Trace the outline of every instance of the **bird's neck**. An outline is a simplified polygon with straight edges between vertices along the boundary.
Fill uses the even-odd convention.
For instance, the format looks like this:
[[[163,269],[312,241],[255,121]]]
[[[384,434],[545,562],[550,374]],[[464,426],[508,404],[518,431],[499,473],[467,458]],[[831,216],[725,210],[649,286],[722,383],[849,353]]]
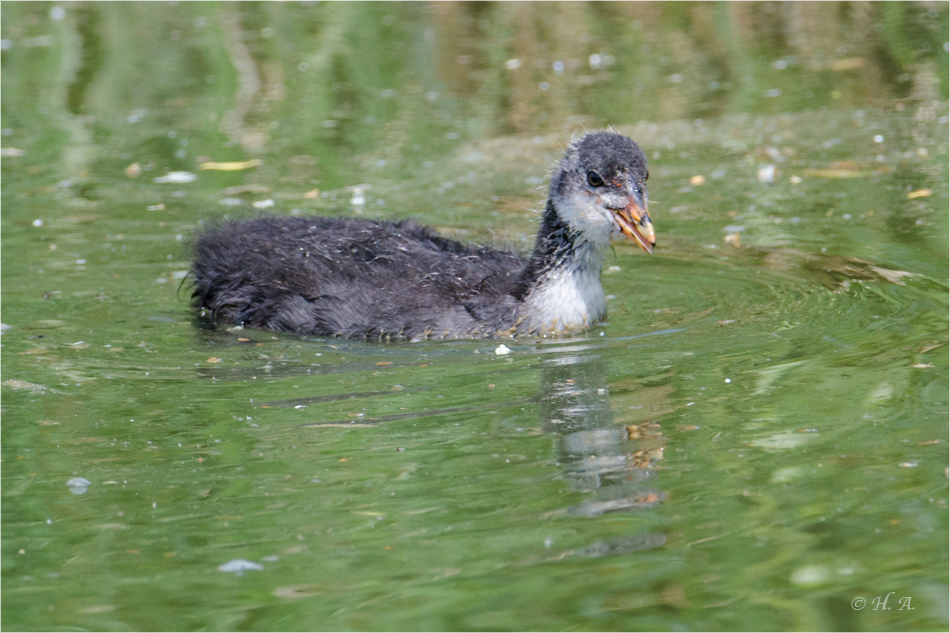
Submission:
[[[603,250],[586,240],[558,214],[553,202],[549,199],[544,212],[533,252],[521,276],[516,295],[523,303],[522,314],[526,331],[542,334],[586,329],[606,315],[605,297],[600,281],[603,259]]]

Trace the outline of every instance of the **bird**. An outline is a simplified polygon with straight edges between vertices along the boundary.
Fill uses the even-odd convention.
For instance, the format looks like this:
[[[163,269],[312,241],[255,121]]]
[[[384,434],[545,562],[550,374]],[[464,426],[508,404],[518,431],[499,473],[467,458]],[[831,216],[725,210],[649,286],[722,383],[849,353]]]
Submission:
[[[551,173],[549,191],[532,252],[526,255],[453,241],[412,220],[388,221],[358,218],[302,217],[270,217],[227,222],[200,235],[195,243],[193,303],[210,321],[312,336],[374,341],[569,336],[581,333],[606,318],[606,299],[600,279],[605,253],[613,240],[627,238],[652,254],[657,238],[648,210],[647,157],[632,139],[611,131],[595,131],[572,142]]]

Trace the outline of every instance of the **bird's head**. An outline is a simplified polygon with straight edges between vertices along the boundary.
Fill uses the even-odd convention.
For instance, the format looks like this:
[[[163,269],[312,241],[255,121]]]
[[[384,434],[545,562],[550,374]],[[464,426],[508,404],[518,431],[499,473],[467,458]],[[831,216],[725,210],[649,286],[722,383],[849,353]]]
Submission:
[[[647,210],[648,198],[646,182],[648,178],[646,157],[638,145],[627,137],[611,132],[595,132],[586,135],[570,145],[565,156],[558,164],[553,172],[550,187],[550,198],[561,218],[593,244],[606,245],[613,236],[623,235],[635,242],[648,253],[652,253],[656,241],[654,228]]]

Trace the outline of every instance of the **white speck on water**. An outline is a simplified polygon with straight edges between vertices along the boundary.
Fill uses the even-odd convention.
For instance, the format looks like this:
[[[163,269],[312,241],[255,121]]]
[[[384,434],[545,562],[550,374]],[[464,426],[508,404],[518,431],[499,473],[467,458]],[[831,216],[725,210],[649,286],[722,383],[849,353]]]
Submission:
[[[778,70],[782,70],[786,69],[788,65],[786,61],[780,59],[773,63],[774,68]]]
[[[776,98],[781,96],[781,89],[770,89],[764,92],[764,96],[767,98]]]
[[[243,559],[235,559],[219,566],[218,571],[229,573],[233,573],[239,576],[248,571],[260,571],[264,570],[264,567],[258,563]]]
[[[791,584],[796,585],[815,585],[824,583],[830,576],[830,572],[826,567],[820,566],[809,566],[800,568],[794,571],[790,579]]]
[[[495,354],[500,356],[503,355],[507,355],[511,353],[511,351],[508,347],[501,343],[494,351]]]
[[[504,63],[504,67],[508,70],[515,70],[521,67],[522,64],[520,59],[516,58],[513,58],[508,60]]]
[[[544,540],[544,545],[546,548],[550,548],[554,545],[554,540],[550,537],[546,537]]]
[[[73,495],[78,495],[85,494],[91,484],[89,480],[82,477],[73,477],[66,482],[66,483]]]
[[[33,227],[41,227],[44,225],[44,221],[41,219],[37,219],[32,222]]]
[[[59,6],[54,6],[50,11],[50,18],[55,21],[59,21],[64,19],[66,13],[64,8]]]
[[[731,378],[726,378],[725,381],[726,384],[730,384],[732,382]]]
[[[179,171],[172,171],[164,176],[153,178],[153,182],[159,184],[166,183],[179,184],[192,182],[197,180],[197,176],[189,172]]]
[[[879,144],[884,142],[884,138],[883,135],[878,134],[873,137],[874,142]]]
[[[552,65],[553,70],[556,75],[560,75],[564,72],[565,66],[564,62],[560,61],[555,61]]]
[[[51,518],[47,518],[46,522],[48,525],[52,525],[53,521]]]
[[[271,199],[264,199],[266,200],[261,200],[253,202],[252,206],[257,209],[264,209],[271,208],[275,206],[275,202]]]
[[[757,177],[758,181],[765,184],[769,184],[775,182],[776,168],[774,164],[768,164],[757,169]]]
[[[542,82],[539,84],[539,88],[541,91],[545,91],[549,89],[550,85],[548,82]]]

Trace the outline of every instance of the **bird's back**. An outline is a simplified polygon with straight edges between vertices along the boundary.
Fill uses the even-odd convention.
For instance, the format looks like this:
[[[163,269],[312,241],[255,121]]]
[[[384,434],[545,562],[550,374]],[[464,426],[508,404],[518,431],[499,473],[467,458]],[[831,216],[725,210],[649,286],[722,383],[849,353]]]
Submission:
[[[440,237],[431,229],[409,221],[394,222],[316,217],[274,218],[229,223],[204,235],[197,241],[194,271],[196,304],[211,311],[218,320],[271,329],[327,336],[375,339],[393,337],[412,339],[481,336],[492,336],[496,330],[513,327],[519,303],[512,295],[526,259],[513,253],[467,245]]]

